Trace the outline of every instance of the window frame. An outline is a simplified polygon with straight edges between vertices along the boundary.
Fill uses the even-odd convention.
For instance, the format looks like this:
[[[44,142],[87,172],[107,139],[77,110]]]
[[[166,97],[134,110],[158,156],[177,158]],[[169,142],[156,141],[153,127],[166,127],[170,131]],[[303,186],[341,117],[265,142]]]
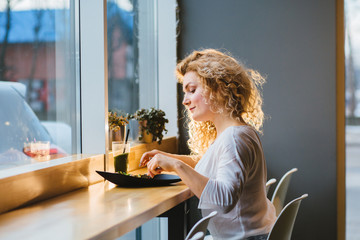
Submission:
[[[79,0],[80,4],[80,63],[81,107],[80,116],[81,122],[81,152],[88,154],[100,154],[105,152],[108,145],[107,130],[107,111],[108,107],[107,94],[107,72],[106,67],[107,62],[106,19],[106,0],[101,1],[93,0]],[[105,126],[103,128],[93,126]],[[103,82],[98,80],[103,78]]]
[[[140,14],[139,19],[139,98],[140,108],[146,108],[155,107],[164,110],[169,121],[167,136],[177,136],[178,131],[177,126],[176,83],[174,71],[176,64],[176,0],[162,0],[144,1],[138,1],[141,12],[143,8],[150,10],[145,14]],[[108,110],[107,53],[106,0],[101,3],[95,0],[80,0],[80,33],[81,39],[88,39],[81,42],[81,111],[82,133],[82,153],[88,153],[93,154],[106,153],[109,151],[107,114]],[[100,126],[102,123],[105,129],[94,129],[94,126]],[[103,37],[99,36],[98,32],[104,32]],[[104,83],[96,80],[104,78]],[[98,48],[102,44],[105,48]],[[175,11],[169,11],[172,7]],[[98,66],[104,66],[101,70]],[[93,69],[99,69],[94,72]]]

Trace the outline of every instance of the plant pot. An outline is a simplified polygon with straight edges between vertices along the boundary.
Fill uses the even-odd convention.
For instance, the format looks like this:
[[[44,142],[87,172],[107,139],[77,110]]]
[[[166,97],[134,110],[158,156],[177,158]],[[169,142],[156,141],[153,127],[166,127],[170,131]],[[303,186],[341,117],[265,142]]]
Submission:
[[[114,141],[118,141],[123,142],[125,141],[126,129],[126,125],[120,126],[120,128],[118,131],[110,130],[109,128],[109,150],[112,150],[112,142]]]
[[[153,141],[153,134],[145,132],[147,131],[145,130],[143,130],[143,135],[142,133],[143,137],[143,141],[146,143],[152,143]]]
[[[152,143],[153,141],[153,134],[149,133],[147,133],[145,129],[147,125],[147,120],[143,120],[145,121],[139,121],[139,131],[142,132],[142,142],[148,143]]]

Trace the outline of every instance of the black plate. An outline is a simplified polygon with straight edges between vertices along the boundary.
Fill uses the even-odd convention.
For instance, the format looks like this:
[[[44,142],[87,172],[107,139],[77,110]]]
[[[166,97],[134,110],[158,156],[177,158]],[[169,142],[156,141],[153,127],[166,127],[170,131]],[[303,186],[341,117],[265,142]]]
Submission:
[[[164,186],[169,185],[173,183],[181,181],[181,180],[178,176],[174,175],[166,174],[161,174],[157,175],[153,178],[140,178],[121,174],[117,173],[108,172],[100,171],[96,171],[96,172],[107,180],[119,186],[124,187],[143,187],[160,186]]]

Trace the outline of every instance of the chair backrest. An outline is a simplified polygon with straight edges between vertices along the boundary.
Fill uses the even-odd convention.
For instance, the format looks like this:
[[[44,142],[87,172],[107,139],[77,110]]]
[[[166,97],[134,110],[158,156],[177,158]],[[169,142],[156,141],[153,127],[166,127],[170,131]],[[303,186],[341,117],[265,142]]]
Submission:
[[[209,222],[211,218],[217,215],[217,211],[212,211],[208,216],[204,217],[197,222],[192,228],[185,239],[185,240],[189,240],[193,238],[194,237],[196,233],[201,232],[203,233],[203,237],[198,239],[204,239],[207,229]]]
[[[308,197],[308,194],[305,194],[293,200],[286,205],[283,209],[279,215],[268,236],[267,240],[290,240],[291,238],[293,228],[296,218],[301,201],[305,198]]]
[[[274,191],[271,201],[275,207],[276,211],[276,216],[278,216],[284,206],[286,196],[291,178],[292,174],[298,170],[297,168],[293,168],[284,174],[285,175],[281,178]]]
[[[270,186],[276,182],[276,179],[274,178],[272,178],[266,182],[266,193],[267,195],[270,188]]]
[[[188,240],[199,240],[204,239],[205,234],[202,232],[198,232],[194,235],[193,236],[193,237]]]

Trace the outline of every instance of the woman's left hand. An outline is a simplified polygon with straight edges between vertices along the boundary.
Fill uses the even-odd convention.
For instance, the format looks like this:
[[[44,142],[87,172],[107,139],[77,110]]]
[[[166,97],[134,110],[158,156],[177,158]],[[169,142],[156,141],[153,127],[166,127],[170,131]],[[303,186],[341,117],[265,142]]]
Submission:
[[[163,171],[165,171],[169,172],[174,171],[175,164],[179,162],[180,161],[174,158],[170,157],[160,153],[158,153],[148,162],[147,163],[148,174],[150,177],[154,177],[155,175],[159,174]]]
[[[171,172],[175,172],[197,197],[200,198],[203,190],[209,180],[209,178],[205,176],[201,175],[201,174],[194,170],[194,168],[177,158],[160,153],[156,153],[147,163],[148,174],[151,178],[159,174],[163,171]]]

